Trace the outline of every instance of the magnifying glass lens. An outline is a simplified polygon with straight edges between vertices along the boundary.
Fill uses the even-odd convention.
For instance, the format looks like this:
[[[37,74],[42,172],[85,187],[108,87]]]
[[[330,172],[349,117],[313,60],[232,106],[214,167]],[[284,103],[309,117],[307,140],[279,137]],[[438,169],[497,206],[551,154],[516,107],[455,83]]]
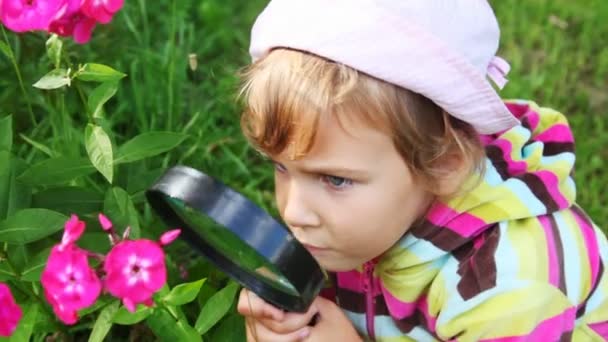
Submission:
[[[188,206],[182,201],[178,199],[167,197],[167,202],[175,213],[179,216],[182,221],[188,224],[190,229],[220,253],[225,256],[243,270],[268,285],[289,295],[298,296],[299,294],[297,290],[279,270],[255,250],[241,240],[237,235],[214,222],[213,220]]]

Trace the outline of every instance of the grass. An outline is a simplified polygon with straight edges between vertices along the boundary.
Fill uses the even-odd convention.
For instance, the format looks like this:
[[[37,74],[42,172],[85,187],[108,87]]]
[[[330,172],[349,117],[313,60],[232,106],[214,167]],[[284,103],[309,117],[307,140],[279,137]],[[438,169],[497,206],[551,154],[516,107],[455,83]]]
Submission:
[[[272,182],[269,168],[246,146],[238,128],[238,107],[235,103],[236,71],[250,61],[247,53],[249,29],[256,15],[265,6],[265,1],[228,1],[160,0],[153,5],[143,0],[128,1],[111,25],[97,27],[91,44],[80,46],[66,41],[69,53],[63,58],[76,64],[91,61],[108,64],[129,75],[107,108],[109,125],[120,139],[126,140],[139,132],[162,129],[188,132],[193,137],[176,152],[157,165],[141,165],[120,181],[135,193],[146,183],[141,181],[130,184],[128,177],[152,179],[167,165],[178,163],[188,164],[220,177],[272,211]],[[578,201],[601,226],[608,222],[608,209],[603,188],[608,182],[606,168],[608,135],[603,134],[608,123],[608,29],[603,23],[608,17],[608,4],[601,0],[591,0],[584,4],[567,0],[503,1],[493,0],[493,5],[502,28],[501,55],[511,62],[510,82],[502,94],[504,98],[528,98],[566,113],[575,132],[577,157],[575,177],[578,188]],[[20,36],[9,35],[26,87],[27,96],[22,95],[13,69],[7,58],[2,58],[0,86],[0,114],[15,113],[18,132],[34,140],[52,131],[53,141],[43,141],[58,153],[79,154],[72,143],[86,119],[75,114],[78,97],[74,93],[43,92],[29,86],[51,68],[43,53],[44,35],[29,34]],[[28,105],[32,107],[39,125],[32,128]],[[43,153],[34,149],[27,161],[43,158]],[[198,66],[195,70],[190,70],[189,63],[194,53]],[[26,146],[25,140],[18,140],[19,145]]]
[[[511,81],[505,88],[502,96],[506,98],[525,98],[534,100],[541,105],[551,107],[567,115],[575,135],[576,149],[576,159],[574,176],[577,187],[577,200],[601,228],[607,229],[608,219],[607,195],[603,192],[608,184],[608,151],[605,147],[608,143],[608,136],[605,132],[608,127],[608,47],[608,28],[604,23],[608,17],[608,3],[600,0],[593,0],[583,3],[564,0],[546,0],[524,1],[508,0],[500,1],[491,1],[501,25],[502,39],[499,54],[511,62],[512,70],[508,77]]]

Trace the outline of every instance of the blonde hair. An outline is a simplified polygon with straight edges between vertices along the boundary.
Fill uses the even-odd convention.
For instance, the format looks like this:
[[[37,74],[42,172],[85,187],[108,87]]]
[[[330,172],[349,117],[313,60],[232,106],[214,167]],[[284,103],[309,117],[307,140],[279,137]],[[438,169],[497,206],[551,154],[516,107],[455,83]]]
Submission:
[[[282,153],[289,144],[290,158],[295,159],[305,156],[312,147],[321,116],[333,114],[342,127],[344,120],[357,120],[387,133],[393,141],[396,148],[411,171],[430,191],[435,192],[438,181],[446,174],[443,162],[448,155],[460,157],[470,167],[469,172],[483,169],[484,150],[477,134],[470,125],[449,115],[426,97],[375,78],[344,65],[304,52],[286,49],[276,49],[263,58],[244,69],[241,75],[242,85],[239,95],[245,100],[245,109],[241,117],[241,127],[246,137],[253,146],[264,154],[273,155]]]

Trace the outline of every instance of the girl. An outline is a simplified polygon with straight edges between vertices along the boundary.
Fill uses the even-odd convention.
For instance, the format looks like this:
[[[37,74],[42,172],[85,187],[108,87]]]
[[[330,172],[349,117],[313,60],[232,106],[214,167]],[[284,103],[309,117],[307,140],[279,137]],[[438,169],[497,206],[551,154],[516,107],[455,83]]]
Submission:
[[[275,162],[276,201],[283,221],[333,278],[335,293],[317,298],[306,314],[284,313],[243,289],[237,310],[246,317],[248,341],[410,341],[456,340],[461,341],[600,341],[608,338],[608,241],[575,202],[575,186],[571,176],[574,159],[572,134],[563,114],[527,101],[502,101],[487,78],[502,88],[509,64],[495,55],[500,33],[492,9],[485,0],[272,0],[256,21],[252,31],[250,51],[254,61],[244,75],[243,97],[247,100],[241,126],[252,145]],[[314,315],[320,317],[314,326],[307,325]]]

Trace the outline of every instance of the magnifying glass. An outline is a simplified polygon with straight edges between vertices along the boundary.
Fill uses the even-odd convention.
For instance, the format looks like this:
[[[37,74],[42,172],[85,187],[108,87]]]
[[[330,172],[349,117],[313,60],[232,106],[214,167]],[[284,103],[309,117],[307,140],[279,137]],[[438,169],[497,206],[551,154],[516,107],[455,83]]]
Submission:
[[[322,288],[325,280],[324,273],[312,256],[295,238],[288,229],[244,196],[221,182],[195,169],[184,166],[175,166],[166,171],[146,193],[147,200],[156,214],[169,226],[182,228],[181,237],[193,248],[231,277],[266,301],[284,310],[294,312],[306,312],[310,305]]]

